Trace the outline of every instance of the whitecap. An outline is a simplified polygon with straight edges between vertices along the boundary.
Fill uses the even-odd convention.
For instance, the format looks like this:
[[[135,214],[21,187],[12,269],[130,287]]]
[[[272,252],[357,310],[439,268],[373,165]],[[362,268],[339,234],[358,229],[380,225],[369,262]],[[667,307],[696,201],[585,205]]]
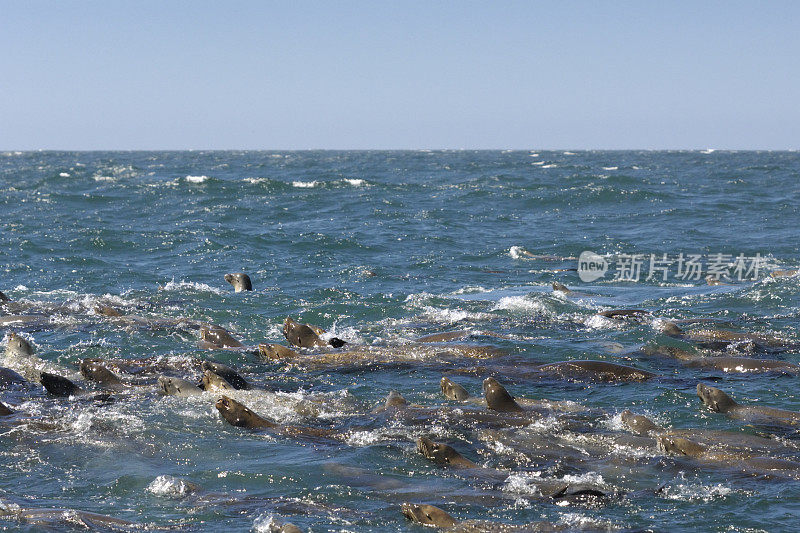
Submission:
[[[174,279],[163,286],[159,288],[160,290],[171,291],[191,290],[205,292],[211,292],[215,294],[222,295],[228,294],[229,292],[200,282],[191,282],[183,281],[175,282]]]
[[[353,186],[361,186],[365,184],[365,179],[346,178],[344,181],[348,183]]]
[[[185,178],[187,182],[198,184],[203,183],[208,180],[208,176],[202,175],[198,176],[188,175]]]
[[[618,170],[619,167],[617,166],[611,166],[609,167],[602,167],[604,171],[605,170],[611,171],[614,170]]]
[[[292,184],[294,187],[301,188],[311,188],[319,186],[319,182],[315,180],[313,181],[308,182],[300,181],[293,181]]]
[[[558,166],[555,164],[546,164],[548,165],[543,165],[542,168],[545,169],[554,168]]]
[[[159,475],[147,486],[145,490],[157,496],[173,498],[177,498],[184,497],[192,491],[191,486],[183,480],[169,475]]]
[[[116,178],[115,178],[111,176],[94,176],[93,179],[98,182],[111,182],[116,181]]]
[[[66,172],[62,172],[58,175],[61,177],[70,177],[70,174]]]
[[[526,251],[523,247],[514,245],[509,250],[509,256],[514,259],[519,259],[530,254]]]

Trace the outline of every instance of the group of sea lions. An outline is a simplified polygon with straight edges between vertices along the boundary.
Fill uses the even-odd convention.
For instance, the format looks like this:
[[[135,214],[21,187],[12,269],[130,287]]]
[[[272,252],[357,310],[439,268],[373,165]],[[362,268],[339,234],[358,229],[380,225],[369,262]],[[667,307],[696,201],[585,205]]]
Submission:
[[[551,473],[535,479],[536,494],[525,497],[543,504],[590,506],[611,505],[620,499],[660,494],[658,484],[631,492],[603,484],[566,481],[558,468],[567,463],[574,469],[603,469],[602,460],[613,446],[621,445],[694,462],[708,468],[733,469],[752,475],[800,479],[798,448],[771,438],[746,433],[662,427],[645,416],[625,410],[617,414],[570,402],[514,397],[500,381],[559,380],[598,382],[642,382],[659,377],[655,373],[628,365],[602,360],[574,360],[551,363],[530,362],[495,346],[463,342],[481,338],[508,338],[494,332],[462,330],[426,335],[402,344],[365,345],[342,340],[318,326],[286,317],[282,329],[287,345],[266,342],[249,348],[221,326],[184,319],[149,319],[127,314],[110,304],[97,304],[93,313],[127,326],[154,328],[187,328],[198,332],[198,348],[213,350],[237,350],[246,356],[256,355],[263,360],[315,368],[339,368],[351,365],[409,364],[442,371],[440,386],[442,397],[456,404],[415,405],[408,402],[398,391],[391,391],[383,404],[352,415],[345,426],[327,423],[285,424],[248,408],[239,391],[268,395],[274,392],[231,367],[211,359],[189,361],[183,366],[154,360],[85,359],[79,363],[79,380],[69,379],[69,371],[39,358],[29,340],[12,330],[8,335],[4,364],[14,368],[0,367],[0,390],[7,392],[0,405],[0,419],[16,424],[26,415],[17,411],[32,383],[39,383],[50,396],[104,404],[126,395],[154,393],[166,396],[206,398],[226,423],[241,430],[267,432],[286,439],[307,439],[346,443],[353,432],[368,430],[389,421],[414,430],[413,446],[421,458],[446,472],[469,481],[488,498],[507,498],[501,487],[510,474],[526,473],[471,458],[465,442],[496,442],[522,456],[536,456],[539,462],[552,467]],[[686,331],[675,321],[660,321],[660,332],[689,346],[681,348],[667,344],[649,344],[629,353],[645,357],[666,357],[696,368],[743,372],[770,371],[798,374],[799,366],[791,362],[713,352],[734,345],[754,352],[781,353],[798,345],[773,336],[708,328]],[[795,428],[800,422],[800,413],[766,406],[739,404],[723,391],[700,382],[696,386],[697,395],[710,410],[766,428]],[[412,522],[454,531],[557,531],[569,528],[561,524],[538,522],[519,526],[491,521],[459,520],[437,506],[402,501],[400,512]],[[598,312],[602,318],[635,324],[652,315],[643,309],[611,309]],[[123,528],[139,525],[75,510],[84,523]],[[483,375],[482,396],[474,396],[454,379],[464,373]],[[441,425],[476,438],[444,441],[435,438],[428,428]],[[247,273],[225,274],[224,279],[238,292],[254,290]],[[14,514],[17,519],[30,522],[54,516],[48,509],[31,509]],[[559,431],[544,435],[527,430],[535,422],[552,421]],[[599,422],[618,416],[623,429],[608,429]],[[553,290],[570,297],[585,296],[556,283]],[[584,446],[578,451],[569,442],[569,435],[580,435]],[[296,532],[296,525],[275,523],[274,531]],[[0,292],[2,305],[14,303]],[[401,496],[384,494],[390,502]],[[23,319],[3,325],[30,323]]]

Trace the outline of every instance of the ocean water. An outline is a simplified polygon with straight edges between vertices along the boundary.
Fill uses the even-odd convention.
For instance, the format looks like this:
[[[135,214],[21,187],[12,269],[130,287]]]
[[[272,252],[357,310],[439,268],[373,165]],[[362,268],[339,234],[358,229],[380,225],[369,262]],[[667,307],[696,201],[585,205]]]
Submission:
[[[0,290],[16,303],[0,306],[2,316],[34,316],[34,321],[0,323],[0,335],[18,332],[36,347],[36,369],[57,372],[89,390],[101,389],[79,376],[77,364],[85,358],[140,361],[137,373],[120,374],[137,388],[115,393],[113,402],[51,397],[38,384],[0,389],[0,401],[18,411],[0,422],[0,529],[39,529],[19,519],[14,509],[77,509],[150,525],[213,531],[268,531],[273,523],[288,521],[310,531],[423,531],[400,514],[402,502],[437,504],[455,517],[518,524],[546,521],[573,529],[705,531],[793,531],[800,513],[800,484],[791,476],[743,469],[748,454],[723,450],[715,461],[674,456],[623,430],[618,413],[629,408],[669,427],[711,429],[770,437],[781,446],[781,457],[800,461],[800,439],[793,429],[734,420],[705,408],[694,391],[698,381],[723,389],[740,402],[800,411],[797,374],[721,372],[642,353],[642,346],[691,346],[662,333],[663,320],[681,320],[685,331],[711,327],[779,337],[788,349],[763,351],[749,342],[735,343],[713,353],[799,362],[800,276],[770,277],[770,272],[800,267],[800,154],[793,152],[512,151],[290,152],[225,152],[10,152],[0,154]],[[200,360],[221,361],[239,370],[255,389],[231,393],[254,411],[278,423],[334,430],[337,439],[298,437],[232,427],[218,415],[211,391],[193,398],[161,397],[153,384],[158,373],[198,380]],[[258,343],[286,343],[280,328],[287,315],[320,326],[359,349],[388,346],[401,358],[376,361],[356,355],[329,365],[265,360],[253,351]],[[459,415],[485,409],[479,401],[462,404],[444,399],[438,389],[444,374],[480,398],[483,378],[494,375],[517,399],[574,401],[577,413],[567,420],[555,413],[518,427]],[[530,375],[534,363],[592,358],[646,369],[657,376],[643,383],[611,383]],[[196,328],[175,325],[157,328],[98,315],[99,303],[154,321],[176,317],[223,326],[248,347],[242,350],[201,350]],[[630,495],[598,505],[552,501],[537,492],[537,479],[590,484]],[[487,470],[477,473],[438,466],[417,453],[415,440],[422,435],[448,444]],[[609,263],[609,273],[588,283],[579,279],[577,257],[584,251],[596,252]],[[452,344],[498,348],[506,355],[479,359],[443,355]],[[372,412],[392,389],[402,393],[415,412]],[[635,307],[652,313],[640,321],[618,321],[596,316],[600,310]],[[466,330],[465,338],[421,348],[414,340],[426,334]],[[236,294],[222,277],[228,272],[248,272],[255,291]],[[701,256],[701,276],[679,278],[677,257]],[[714,263],[729,272],[723,285],[707,285],[704,274]],[[669,259],[668,276],[647,277],[650,257],[661,259]],[[627,256],[641,258],[639,280],[623,275]],[[0,364],[24,371],[28,362],[5,358]],[[553,292],[552,282],[566,284],[574,293]],[[81,526],[53,518],[56,529]],[[685,321],[710,318],[712,326]]]

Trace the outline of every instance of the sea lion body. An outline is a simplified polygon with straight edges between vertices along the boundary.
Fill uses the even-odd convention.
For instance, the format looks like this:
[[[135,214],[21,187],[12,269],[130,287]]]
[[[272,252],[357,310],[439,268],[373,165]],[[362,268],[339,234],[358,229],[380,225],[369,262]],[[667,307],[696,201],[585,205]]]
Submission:
[[[540,366],[538,370],[544,373],[552,373],[566,378],[589,379],[606,382],[617,381],[644,381],[656,376],[653,373],[633,367],[603,361],[586,360],[582,361],[567,361],[548,364]]]
[[[202,347],[210,349],[229,348],[238,348],[243,346],[241,342],[232,337],[228,331],[219,326],[212,325],[200,328],[200,336],[202,343]]]
[[[0,389],[4,389],[10,387],[27,383],[27,380],[21,375],[15,371],[9,368],[4,367],[0,367]]]
[[[431,505],[404,503],[402,506],[402,512],[404,516],[413,522],[419,524],[441,528],[450,528],[455,526],[459,523],[453,517],[441,509]]]
[[[243,273],[229,273],[224,276],[225,281],[231,284],[234,288],[235,292],[249,291],[253,291],[251,280],[247,274]]]
[[[614,319],[618,319],[637,318],[646,315],[650,314],[647,310],[631,309],[618,309],[616,310],[609,310],[598,312],[597,314],[604,317]]]
[[[771,272],[770,276],[774,278],[785,277],[789,277],[796,276],[800,271],[800,270],[796,269],[791,269],[789,270],[778,270]]]
[[[493,378],[489,377],[484,380],[483,385],[484,394],[488,408],[495,411],[504,412],[523,412],[524,410],[514,399],[502,385]]]
[[[469,398],[469,394],[464,387],[454,382],[446,377],[442,377],[440,381],[440,385],[442,393],[445,397],[452,400],[461,401],[467,400]]]
[[[183,379],[163,375],[158,377],[158,386],[162,393],[166,395],[183,396],[188,396],[201,395],[204,391],[193,383]]]
[[[10,415],[14,413],[14,411],[9,408],[1,402],[0,403],[0,416],[6,416]]]
[[[210,371],[224,379],[228,383],[235,389],[240,390],[248,390],[252,387],[240,374],[230,367],[223,364],[212,361],[204,361],[201,366],[203,370]]]

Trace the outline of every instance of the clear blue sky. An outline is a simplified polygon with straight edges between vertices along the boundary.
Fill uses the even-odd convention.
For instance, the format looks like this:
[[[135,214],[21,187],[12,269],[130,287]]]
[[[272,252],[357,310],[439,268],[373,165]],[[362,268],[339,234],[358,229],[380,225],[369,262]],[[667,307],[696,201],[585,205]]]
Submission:
[[[508,148],[663,148],[800,149],[800,2],[605,1],[501,2],[286,1],[282,2],[66,1],[0,0],[0,149],[217,149]]]

